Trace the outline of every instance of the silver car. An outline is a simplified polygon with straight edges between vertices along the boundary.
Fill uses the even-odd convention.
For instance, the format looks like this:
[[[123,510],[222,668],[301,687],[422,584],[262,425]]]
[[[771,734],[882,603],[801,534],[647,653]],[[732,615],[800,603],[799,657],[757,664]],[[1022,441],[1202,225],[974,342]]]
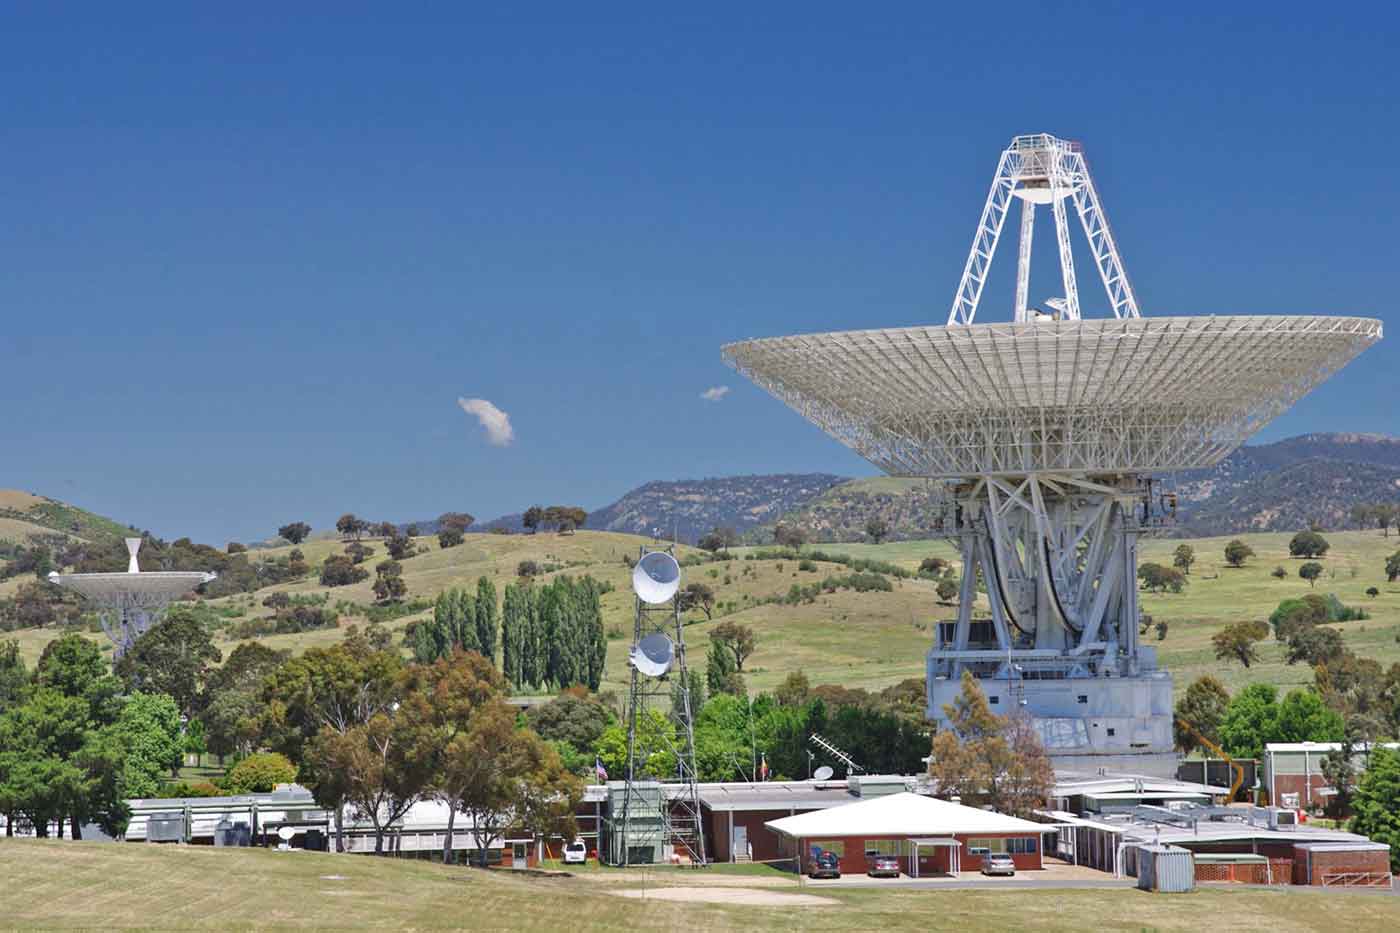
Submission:
[[[981,872],[985,875],[996,875],[1015,876],[1015,865],[1011,855],[995,853],[983,856]]]

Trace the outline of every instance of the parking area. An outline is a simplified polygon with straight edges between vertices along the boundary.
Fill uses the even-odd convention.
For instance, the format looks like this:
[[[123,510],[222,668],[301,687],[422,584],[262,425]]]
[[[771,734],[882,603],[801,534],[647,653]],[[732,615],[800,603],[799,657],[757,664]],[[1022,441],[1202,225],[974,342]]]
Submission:
[[[805,879],[804,884],[813,889],[821,887],[899,887],[924,889],[1001,887],[1020,888],[1051,888],[1058,887],[1081,888],[1097,888],[1132,887],[1135,882],[1133,878],[1115,879],[1110,875],[1095,869],[1047,860],[1042,870],[1018,872],[1015,876],[987,876],[975,871],[963,871],[955,874],[916,878],[903,873],[897,878],[873,878],[863,874],[845,873],[838,879]]]

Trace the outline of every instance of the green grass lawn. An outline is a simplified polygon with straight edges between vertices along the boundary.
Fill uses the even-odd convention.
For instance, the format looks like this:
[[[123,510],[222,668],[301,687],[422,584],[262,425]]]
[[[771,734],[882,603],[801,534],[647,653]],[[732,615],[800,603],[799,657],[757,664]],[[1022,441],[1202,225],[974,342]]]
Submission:
[[[702,871],[600,871],[568,877],[448,867],[424,861],[264,850],[20,840],[0,841],[5,926],[11,928],[193,929],[340,928],[556,931],[626,930],[749,931],[760,930],[823,931],[956,929],[968,933],[1011,930],[1231,930],[1279,933],[1313,930],[1378,931],[1400,929],[1400,897],[1216,887],[1185,895],[1155,895],[1131,889],[1004,891],[863,889],[806,889],[830,902],[817,906],[758,906],[723,903],[741,895],[799,894],[795,881]],[[649,892],[676,886],[724,887],[719,904],[619,897],[611,892],[644,884]]]

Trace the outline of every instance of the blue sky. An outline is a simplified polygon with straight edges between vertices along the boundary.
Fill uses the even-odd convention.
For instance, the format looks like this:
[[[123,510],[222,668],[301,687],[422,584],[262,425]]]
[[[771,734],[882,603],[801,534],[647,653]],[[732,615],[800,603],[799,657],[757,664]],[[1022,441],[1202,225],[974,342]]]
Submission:
[[[231,14],[152,5],[33,4],[0,12],[0,305],[7,321],[0,357],[6,454],[0,484],[63,498],[167,536],[254,540],[297,518],[323,527],[346,509],[375,519],[428,517],[453,508],[488,518],[541,500],[599,506],[647,479],[785,471],[875,471],[720,363],[722,342],[785,332],[943,323],[999,151],[1015,133],[1045,131],[1083,140],[1145,314],[1319,312],[1384,317],[1393,334],[1259,435],[1262,440],[1315,430],[1400,432],[1395,411],[1399,184],[1395,7],[1255,5],[933,5],[707,5],[685,16],[649,6],[510,5],[507,13],[415,5],[241,5]],[[1001,250],[978,318],[1008,318],[1015,254]],[[458,399],[486,399],[510,417],[511,443],[495,445]],[[1086,315],[1107,306],[1084,267]],[[1050,287],[1052,253],[1041,249],[1034,279]],[[699,397],[716,385],[732,389],[718,402]]]

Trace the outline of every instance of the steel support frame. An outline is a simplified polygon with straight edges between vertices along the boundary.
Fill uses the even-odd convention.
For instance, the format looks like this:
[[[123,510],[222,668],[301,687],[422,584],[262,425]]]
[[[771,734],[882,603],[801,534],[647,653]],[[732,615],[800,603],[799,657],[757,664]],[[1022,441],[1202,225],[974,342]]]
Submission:
[[[661,632],[672,640],[675,653],[671,671],[659,678],[650,678],[631,666],[627,716],[627,765],[621,821],[620,865],[629,865],[634,815],[648,804],[640,785],[658,783],[643,774],[648,757],[659,752],[670,752],[677,761],[676,783],[682,786],[675,798],[669,798],[663,786],[661,793],[661,839],[685,850],[694,864],[706,865],[704,830],[695,761],[694,721],[679,594],[668,603],[654,606],[636,598],[633,645],[639,644],[644,637]],[[639,721],[648,711],[660,707],[676,720],[676,739],[663,735],[661,748],[649,748],[640,733]],[[677,826],[673,810],[679,810],[689,829]],[[657,549],[640,547],[639,558]],[[662,549],[674,556],[674,547]]]
[[[970,639],[978,592],[974,582],[980,571],[998,651],[1005,652],[1010,666],[1021,652],[1032,666],[1101,675],[1137,670],[1137,540],[1140,528],[1135,509],[1146,493],[1139,477],[1095,478],[1081,475],[1036,473],[1018,477],[983,477],[960,488],[957,541],[963,560],[963,576],[953,640],[933,653],[950,652],[945,674],[956,678],[967,663],[958,654],[972,651]],[[1047,661],[1046,651],[1057,652],[1058,661]],[[1009,667],[996,676],[1012,676]]]

